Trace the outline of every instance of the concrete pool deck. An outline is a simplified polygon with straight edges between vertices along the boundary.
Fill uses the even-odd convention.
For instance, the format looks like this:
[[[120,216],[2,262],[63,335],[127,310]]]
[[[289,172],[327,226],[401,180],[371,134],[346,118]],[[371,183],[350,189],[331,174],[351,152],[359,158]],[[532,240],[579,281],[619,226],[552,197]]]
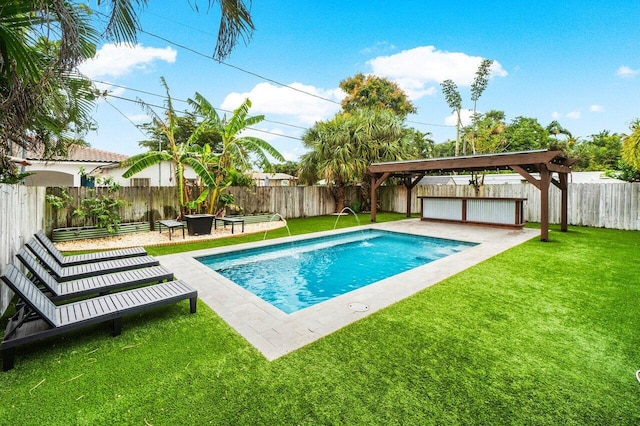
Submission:
[[[200,298],[269,360],[273,360],[295,350],[392,304],[408,297],[446,278],[539,235],[540,230],[526,229],[518,230],[420,221],[418,218],[399,221],[367,225],[363,227],[472,242],[478,245],[428,264],[377,282],[291,314],[286,314],[262,299],[232,282],[201,263],[195,257],[204,256],[304,239],[354,230],[350,228],[244,244],[175,254],[157,257],[161,264],[174,272],[177,277],[197,289]]]

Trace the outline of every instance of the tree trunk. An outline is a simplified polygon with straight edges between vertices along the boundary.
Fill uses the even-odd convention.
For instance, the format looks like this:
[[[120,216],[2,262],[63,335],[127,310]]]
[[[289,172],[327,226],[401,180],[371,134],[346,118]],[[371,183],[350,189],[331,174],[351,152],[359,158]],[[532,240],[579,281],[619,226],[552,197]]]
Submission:
[[[334,188],[334,196],[336,203],[336,213],[341,213],[345,206],[345,187],[346,186],[342,185]]]

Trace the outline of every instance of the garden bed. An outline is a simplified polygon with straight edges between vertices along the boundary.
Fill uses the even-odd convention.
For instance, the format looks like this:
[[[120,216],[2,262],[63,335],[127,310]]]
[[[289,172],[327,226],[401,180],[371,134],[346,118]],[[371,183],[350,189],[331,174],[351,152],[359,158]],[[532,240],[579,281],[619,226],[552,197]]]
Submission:
[[[94,226],[82,227],[57,228],[52,231],[52,241],[57,242],[68,241],[82,239],[102,238],[112,236],[122,235],[139,232],[150,232],[150,222],[133,222],[131,223],[123,223],[119,225],[117,231],[113,233],[109,233],[106,228],[99,228]]]

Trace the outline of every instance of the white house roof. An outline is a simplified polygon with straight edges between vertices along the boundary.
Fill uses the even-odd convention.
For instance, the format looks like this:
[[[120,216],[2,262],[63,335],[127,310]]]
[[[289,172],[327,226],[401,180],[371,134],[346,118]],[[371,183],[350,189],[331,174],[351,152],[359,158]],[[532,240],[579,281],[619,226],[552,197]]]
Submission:
[[[27,151],[25,157],[27,160],[36,161],[64,161],[79,162],[102,163],[119,163],[129,158],[127,155],[120,154],[88,147],[80,146],[71,146],[66,156],[54,156],[50,158],[44,158],[43,153],[41,152]]]

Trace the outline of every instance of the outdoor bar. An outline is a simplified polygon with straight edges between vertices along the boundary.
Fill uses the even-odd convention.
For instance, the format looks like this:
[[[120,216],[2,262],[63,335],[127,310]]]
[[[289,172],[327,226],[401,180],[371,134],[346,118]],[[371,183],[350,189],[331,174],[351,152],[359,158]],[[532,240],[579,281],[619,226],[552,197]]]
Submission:
[[[421,220],[430,220],[463,223],[520,228],[525,225],[523,205],[526,198],[467,197],[452,197],[420,196]]]

